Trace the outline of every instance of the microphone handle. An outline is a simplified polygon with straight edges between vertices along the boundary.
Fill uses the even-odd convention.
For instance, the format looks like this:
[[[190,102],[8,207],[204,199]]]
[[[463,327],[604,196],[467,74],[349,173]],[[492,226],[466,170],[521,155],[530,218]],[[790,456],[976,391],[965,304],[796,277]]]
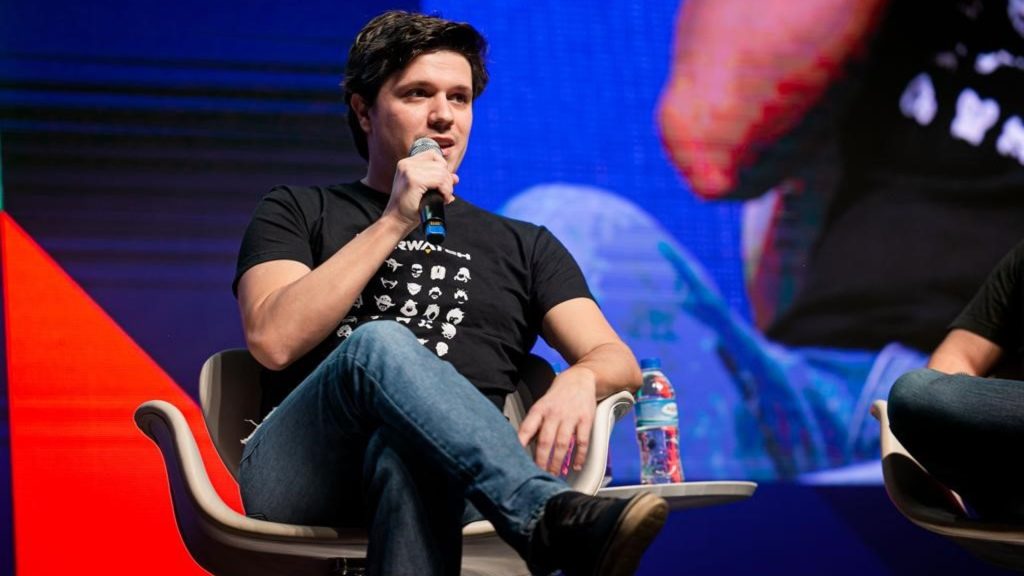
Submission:
[[[423,232],[427,241],[433,244],[440,244],[445,240],[446,232],[443,197],[440,192],[434,189],[429,189],[422,197],[420,203],[420,218]]]

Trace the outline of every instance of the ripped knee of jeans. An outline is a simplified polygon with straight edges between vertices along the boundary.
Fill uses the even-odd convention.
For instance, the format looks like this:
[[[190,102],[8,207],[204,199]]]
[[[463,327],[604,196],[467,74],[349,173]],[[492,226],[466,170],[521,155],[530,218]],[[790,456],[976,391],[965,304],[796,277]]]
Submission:
[[[243,446],[247,444],[260,428],[271,416],[277,408],[277,406],[269,411],[260,423],[250,419],[246,419],[243,421],[253,426],[253,430],[246,436],[239,441]]]

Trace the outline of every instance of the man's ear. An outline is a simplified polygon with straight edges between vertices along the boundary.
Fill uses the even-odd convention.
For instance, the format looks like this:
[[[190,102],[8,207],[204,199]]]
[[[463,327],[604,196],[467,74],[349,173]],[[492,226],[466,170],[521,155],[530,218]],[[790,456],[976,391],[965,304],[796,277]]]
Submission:
[[[369,134],[371,130],[371,124],[369,118],[369,106],[360,94],[353,94],[350,101],[350,105],[358,120],[360,127],[365,133]]]

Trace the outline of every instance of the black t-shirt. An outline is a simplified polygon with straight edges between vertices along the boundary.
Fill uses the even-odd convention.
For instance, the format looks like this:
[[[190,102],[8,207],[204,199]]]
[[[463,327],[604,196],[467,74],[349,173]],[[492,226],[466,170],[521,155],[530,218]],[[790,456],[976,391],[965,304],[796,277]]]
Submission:
[[[544,315],[555,305],[576,297],[592,298],[579,267],[565,248],[546,228],[496,215],[458,198],[446,207],[447,239],[439,247],[426,242],[419,228],[399,243],[372,278],[345,318],[339,320],[338,326],[319,346],[281,372],[263,371],[264,411],[276,405],[360,324],[375,320],[394,320],[411,328],[422,344],[448,362],[500,407],[507,392],[514,391],[519,379],[517,368],[536,342]],[[264,197],[256,209],[242,242],[233,289],[243,273],[255,265],[272,260],[295,260],[315,269],[381,215],[389,197],[358,182],[324,187],[277,187]]]
[[[1003,258],[968,305],[952,323],[949,329],[958,328],[965,329],[999,345],[1003,350],[1005,355],[997,371],[999,375],[1018,378],[1024,374],[1024,240]]]
[[[862,83],[841,127],[841,179],[812,253],[805,285],[789,310],[767,331],[770,337],[788,344],[877,349],[894,340],[929,351],[943,338],[948,321],[958,313],[996,263],[1024,234],[1024,22],[1009,13],[1006,0],[973,2],[922,0],[895,0],[871,49]]]

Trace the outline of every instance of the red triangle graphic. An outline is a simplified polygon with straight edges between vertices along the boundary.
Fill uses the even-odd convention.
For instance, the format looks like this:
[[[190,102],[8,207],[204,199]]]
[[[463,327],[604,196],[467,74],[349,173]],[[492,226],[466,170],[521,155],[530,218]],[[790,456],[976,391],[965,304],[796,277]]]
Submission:
[[[236,510],[241,510],[236,485],[216,456],[196,404],[6,213],[0,212],[0,244],[3,258],[14,524],[16,565],[18,574],[138,574],[154,570],[166,574],[204,574],[188,555],[175,526],[165,471],[157,448],[134,426],[133,411],[142,402],[159,397],[181,408],[190,423],[219,494]]]

